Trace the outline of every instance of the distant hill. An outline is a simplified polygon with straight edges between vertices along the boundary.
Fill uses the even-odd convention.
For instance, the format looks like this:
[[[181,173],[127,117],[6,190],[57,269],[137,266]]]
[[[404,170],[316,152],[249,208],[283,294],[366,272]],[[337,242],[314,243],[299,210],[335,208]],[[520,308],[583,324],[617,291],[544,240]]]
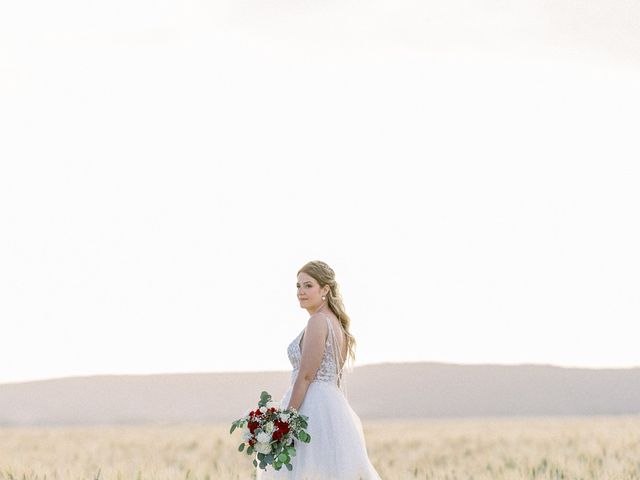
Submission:
[[[497,365],[458,365],[435,363],[406,363],[402,364],[381,364],[358,367],[347,377],[349,402],[362,419],[433,417],[640,414],[640,368],[622,369],[589,369],[534,365],[501,366]],[[256,403],[261,391],[266,389],[279,401],[289,384],[290,372],[250,372],[246,373],[218,373],[98,376],[65,378],[12,384],[0,384],[0,425],[62,425],[85,424],[202,422],[230,422]]]

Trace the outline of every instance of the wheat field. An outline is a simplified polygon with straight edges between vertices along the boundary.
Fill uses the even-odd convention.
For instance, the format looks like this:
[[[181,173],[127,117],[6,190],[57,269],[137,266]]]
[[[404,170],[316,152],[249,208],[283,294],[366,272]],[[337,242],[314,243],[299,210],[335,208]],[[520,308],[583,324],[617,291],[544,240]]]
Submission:
[[[411,421],[366,421],[364,425],[369,455],[383,480],[427,479],[448,480],[521,479],[640,480],[640,416],[583,417],[426,419]],[[249,457],[236,451],[240,440],[239,431],[230,436],[227,424],[203,425],[177,425],[65,427],[0,427],[0,480],[105,479],[165,480],[251,480],[254,476]]]

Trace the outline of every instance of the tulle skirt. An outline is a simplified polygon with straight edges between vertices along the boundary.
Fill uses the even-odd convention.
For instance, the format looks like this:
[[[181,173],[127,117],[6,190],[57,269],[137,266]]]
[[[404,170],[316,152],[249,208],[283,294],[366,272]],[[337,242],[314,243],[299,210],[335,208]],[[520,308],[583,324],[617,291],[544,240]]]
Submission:
[[[314,380],[309,386],[298,412],[309,417],[307,431],[311,437],[310,444],[295,440],[296,456],[291,459],[292,472],[283,467],[278,472],[268,465],[266,471],[256,468],[256,480],[263,480],[380,480],[380,477],[369,460],[361,421],[338,386],[332,383]],[[287,406],[294,386],[290,386],[281,400],[281,406]]]

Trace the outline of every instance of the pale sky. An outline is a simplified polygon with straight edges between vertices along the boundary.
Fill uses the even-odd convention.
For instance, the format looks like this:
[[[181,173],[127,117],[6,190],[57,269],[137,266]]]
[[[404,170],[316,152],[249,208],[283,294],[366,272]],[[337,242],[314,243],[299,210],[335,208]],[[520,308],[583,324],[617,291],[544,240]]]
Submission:
[[[0,4],[0,383],[80,375],[263,370],[290,370],[285,348],[308,321],[295,296],[296,271],[309,259],[323,259],[335,269],[358,344],[356,365],[414,361],[607,367],[640,366],[635,328],[640,318],[640,148],[637,135],[640,106],[640,36],[636,27],[640,8],[611,7],[606,11],[562,1],[543,7],[531,0],[506,8],[501,2],[425,1],[235,2],[121,0],[107,3],[35,0]]]

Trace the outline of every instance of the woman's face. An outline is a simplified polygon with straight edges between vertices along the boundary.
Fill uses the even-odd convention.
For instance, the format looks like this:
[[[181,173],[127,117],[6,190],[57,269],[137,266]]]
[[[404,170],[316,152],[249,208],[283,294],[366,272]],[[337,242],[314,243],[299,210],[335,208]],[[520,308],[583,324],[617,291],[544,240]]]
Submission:
[[[297,278],[297,294],[301,307],[310,310],[314,310],[320,306],[323,303],[322,296],[326,295],[328,288],[326,285],[322,290],[317,281],[312,277],[304,272],[300,272]]]

